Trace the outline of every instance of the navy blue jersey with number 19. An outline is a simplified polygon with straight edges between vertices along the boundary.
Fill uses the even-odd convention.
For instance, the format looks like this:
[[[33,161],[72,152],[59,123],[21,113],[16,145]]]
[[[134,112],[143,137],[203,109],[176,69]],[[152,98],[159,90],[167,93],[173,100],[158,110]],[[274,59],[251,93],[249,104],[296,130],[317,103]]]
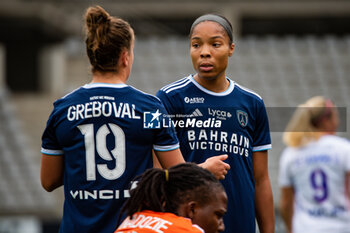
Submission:
[[[249,90],[240,86],[228,78],[230,85],[226,91],[219,93],[212,92],[204,88],[194,80],[193,76],[190,76],[162,88],[157,95],[162,101],[173,121],[180,143],[180,148],[185,160],[189,162],[202,163],[209,157],[222,154],[229,154],[228,159],[224,161],[229,163],[231,167],[222,183],[225,188],[228,198],[228,210],[224,218],[225,232],[236,233],[255,233],[255,214],[254,195],[255,191],[252,158],[252,152],[271,149],[271,144],[268,120],[265,107],[261,97]]]
[[[152,149],[162,151],[173,150],[179,148],[178,141],[174,128],[168,127],[162,127],[160,123],[163,115],[168,114],[158,98],[144,93],[130,86],[123,84],[112,84],[94,83],[83,86],[55,102],[45,130],[42,137],[42,153],[55,156],[64,156],[64,189],[65,197],[63,217],[59,232],[92,232],[109,233],[115,231],[119,211],[125,200],[129,195],[130,181],[147,169],[152,167]]]

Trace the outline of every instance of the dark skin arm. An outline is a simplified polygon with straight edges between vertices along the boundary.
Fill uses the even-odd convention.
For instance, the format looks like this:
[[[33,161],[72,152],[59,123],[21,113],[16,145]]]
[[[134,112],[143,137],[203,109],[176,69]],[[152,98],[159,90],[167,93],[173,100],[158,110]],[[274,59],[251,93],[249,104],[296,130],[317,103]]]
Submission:
[[[40,175],[42,187],[47,191],[50,192],[63,185],[64,169],[64,156],[57,156],[42,154],[41,161],[41,171]]]
[[[224,162],[225,158],[226,160],[228,156],[226,155],[217,155],[219,156],[214,156],[209,158],[204,162],[197,165],[208,170],[213,173],[216,177],[218,179],[225,179],[225,175],[226,175],[228,170],[230,169],[230,165]],[[166,167],[162,166],[154,151],[153,154],[153,166],[156,168],[164,168]]]
[[[253,152],[253,170],[255,182],[255,205],[256,217],[259,227],[260,233],[274,233],[275,225],[274,207],[273,202],[273,198],[271,186],[268,171],[268,155],[267,151],[260,151],[258,152]]]

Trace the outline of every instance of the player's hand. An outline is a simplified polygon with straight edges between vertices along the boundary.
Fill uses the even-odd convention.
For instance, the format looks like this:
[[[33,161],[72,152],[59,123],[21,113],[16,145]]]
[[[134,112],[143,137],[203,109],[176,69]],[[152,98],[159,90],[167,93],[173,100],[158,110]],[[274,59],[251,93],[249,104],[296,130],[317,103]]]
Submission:
[[[213,173],[216,177],[218,179],[225,179],[225,175],[226,175],[228,170],[230,169],[230,165],[224,162],[228,157],[227,153],[222,155],[214,156],[207,159],[204,163],[198,165],[208,170]]]

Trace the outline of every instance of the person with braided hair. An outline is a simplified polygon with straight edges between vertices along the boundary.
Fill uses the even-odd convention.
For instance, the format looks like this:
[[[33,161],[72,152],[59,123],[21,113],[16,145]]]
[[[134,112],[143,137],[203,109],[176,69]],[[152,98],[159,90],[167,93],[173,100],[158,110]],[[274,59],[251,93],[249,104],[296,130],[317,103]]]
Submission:
[[[223,221],[223,217],[227,209],[227,198],[225,190],[219,181],[207,170],[200,167],[193,163],[184,163],[172,167],[167,170],[156,168],[150,169],[140,176],[137,187],[131,190],[131,195],[123,207],[122,212],[128,216],[114,233],[150,233],[154,232],[163,233],[180,233],[184,232],[203,233],[215,233],[224,231],[225,227]]]

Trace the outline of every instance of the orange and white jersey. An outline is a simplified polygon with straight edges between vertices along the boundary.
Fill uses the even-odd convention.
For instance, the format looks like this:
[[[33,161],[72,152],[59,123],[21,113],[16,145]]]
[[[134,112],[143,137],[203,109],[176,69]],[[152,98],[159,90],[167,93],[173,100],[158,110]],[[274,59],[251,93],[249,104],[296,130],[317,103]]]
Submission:
[[[174,214],[170,213],[154,212],[155,211],[143,210],[145,211],[135,213],[132,219],[126,218],[123,222],[117,229],[114,233],[177,233],[190,232],[195,233],[204,233],[204,230],[197,225],[193,225],[190,219],[178,216]]]

